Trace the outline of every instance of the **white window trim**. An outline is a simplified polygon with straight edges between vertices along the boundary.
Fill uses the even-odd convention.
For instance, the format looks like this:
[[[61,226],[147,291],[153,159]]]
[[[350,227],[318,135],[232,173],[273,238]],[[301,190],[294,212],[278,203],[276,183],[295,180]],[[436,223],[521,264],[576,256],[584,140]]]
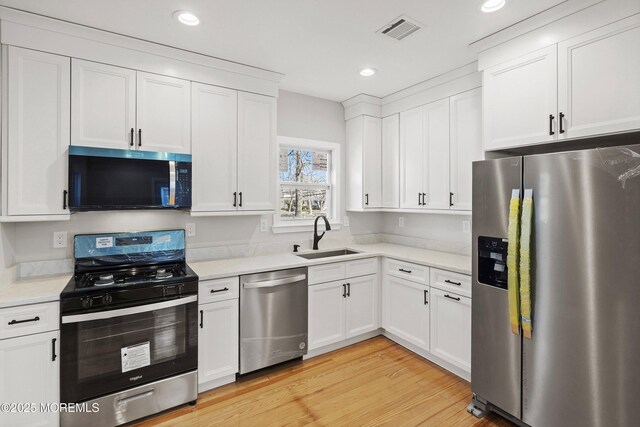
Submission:
[[[282,136],[278,136],[278,154],[281,147],[290,147],[321,151],[329,151],[331,154],[329,177],[331,184],[331,194],[329,218],[332,229],[339,230],[342,225],[340,215],[341,211],[340,207],[341,193],[340,195],[341,145],[338,143],[324,141]],[[280,219],[280,215],[277,210],[273,218],[273,223],[272,230],[274,234],[284,233],[312,231],[314,220],[310,219],[284,220]],[[281,189],[278,169],[278,205],[279,207]],[[324,221],[319,221],[319,229],[324,230]]]

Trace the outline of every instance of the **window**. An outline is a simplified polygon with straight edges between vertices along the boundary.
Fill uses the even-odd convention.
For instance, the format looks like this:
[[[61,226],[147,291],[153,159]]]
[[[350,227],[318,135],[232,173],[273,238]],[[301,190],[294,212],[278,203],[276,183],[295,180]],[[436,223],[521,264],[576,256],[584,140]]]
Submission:
[[[339,166],[340,144],[295,138],[279,137],[279,166],[278,170],[280,183],[279,206],[274,222],[274,232],[277,227],[302,226],[311,224],[318,215],[326,215],[332,223],[336,223],[338,219],[338,182],[337,173]]]

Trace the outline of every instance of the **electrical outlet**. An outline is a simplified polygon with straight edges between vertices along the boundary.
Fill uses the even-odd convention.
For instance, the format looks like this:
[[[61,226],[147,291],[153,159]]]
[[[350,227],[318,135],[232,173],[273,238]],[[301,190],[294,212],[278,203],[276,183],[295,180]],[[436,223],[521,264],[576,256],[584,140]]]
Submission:
[[[398,226],[400,227],[404,227],[405,225],[405,218],[402,216],[401,215],[398,219]]]
[[[471,227],[470,221],[462,221],[462,228],[464,233],[470,233],[470,225]]]
[[[186,231],[187,237],[195,237],[196,235],[196,227],[195,223],[187,223],[186,226]]]
[[[260,231],[263,232],[267,232],[268,230],[268,222],[267,218],[261,218],[260,223]]]
[[[344,228],[345,227],[349,227],[350,221],[349,223],[349,218],[348,216],[344,216],[343,221]]]
[[[66,248],[67,246],[67,233],[66,231],[63,231],[59,232],[54,232],[53,235],[53,248]]]

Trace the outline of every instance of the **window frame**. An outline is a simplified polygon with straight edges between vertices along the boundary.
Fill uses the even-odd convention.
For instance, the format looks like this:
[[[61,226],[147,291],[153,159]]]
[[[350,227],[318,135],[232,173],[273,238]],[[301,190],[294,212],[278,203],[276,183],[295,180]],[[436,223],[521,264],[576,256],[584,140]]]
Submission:
[[[328,201],[329,204],[327,212],[329,221],[333,229],[341,229],[340,206],[340,196],[341,144],[332,142],[291,137],[278,136],[278,159],[282,148],[329,152],[330,156],[328,163]],[[277,210],[274,214],[272,231],[275,233],[311,231],[313,228],[314,219],[282,219],[279,212],[280,206],[280,200],[282,189],[282,184],[280,178],[280,169],[278,164],[277,172],[278,192]],[[324,187],[324,184],[311,184],[312,187]],[[301,187],[306,186],[303,182]]]

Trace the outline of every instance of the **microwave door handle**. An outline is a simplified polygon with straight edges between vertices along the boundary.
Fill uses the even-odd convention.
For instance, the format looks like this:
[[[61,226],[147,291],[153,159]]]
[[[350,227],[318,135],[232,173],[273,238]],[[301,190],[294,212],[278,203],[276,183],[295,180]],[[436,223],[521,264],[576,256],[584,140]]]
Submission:
[[[173,161],[169,161],[169,205],[175,205],[176,180],[176,168],[175,161],[171,160]]]

